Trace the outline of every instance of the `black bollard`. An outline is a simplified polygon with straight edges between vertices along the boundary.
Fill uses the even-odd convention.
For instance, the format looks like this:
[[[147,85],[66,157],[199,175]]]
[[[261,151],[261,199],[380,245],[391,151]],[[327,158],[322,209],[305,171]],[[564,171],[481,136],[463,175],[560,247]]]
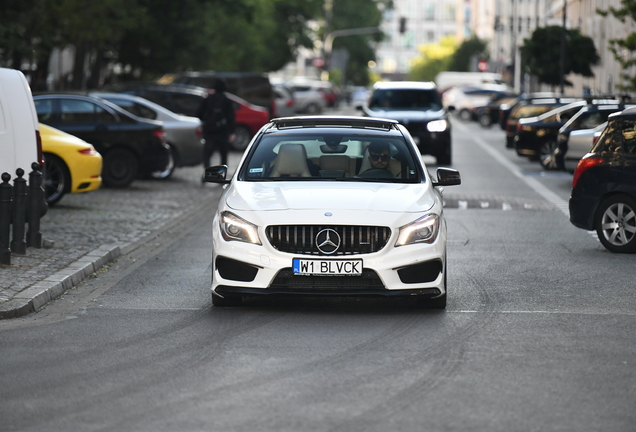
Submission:
[[[12,253],[19,255],[26,255],[27,249],[27,244],[25,238],[26,216],[27,194],[27,182],[23,177],[25,173],[23,169],[19,168],[16,171],[17,178],[14,179],[13,184],[13,202],[12,221],[13,233],[10,248]]]
[[[0,185],[0,264],[5,265],[11,265],[11,251],[9,247],[9,240],[11,216],[12,187],[9,183],[11,178],[10,174],[5,172],[1,176],[2,183]]]
[[[42,248],[42,235],[40,231],[40,219],[46,212],[44,207],[46,203],[44,200],[44,192],[42,188],[42,174],[40,171],[40,165],[35,162],[31,166],[33,170],[29,175],[29,207],[27,219],[28,219],[27,244],[28,247]]]

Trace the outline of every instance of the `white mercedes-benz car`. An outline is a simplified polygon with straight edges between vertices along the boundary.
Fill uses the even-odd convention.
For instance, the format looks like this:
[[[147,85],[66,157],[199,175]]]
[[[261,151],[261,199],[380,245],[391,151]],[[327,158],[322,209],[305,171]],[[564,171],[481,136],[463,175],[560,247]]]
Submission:
[[[263,295],[406,296],[415,298],[419,306],[445,309],[447,296],[446,263],[446,223],[444,218],[441,186],[457,185],[461,183],[459,172],[448,168],[437,168],[437,180],[431,178],[408,131],[396,121],[377,118],[320,116],[274,119],[262,128],[249,145],[233,177],[227,179],[227,165],[206,168],[204,179],[208,182],[226,184],[213,223],[212,299],[215,306],[239,306],[244,296]]]

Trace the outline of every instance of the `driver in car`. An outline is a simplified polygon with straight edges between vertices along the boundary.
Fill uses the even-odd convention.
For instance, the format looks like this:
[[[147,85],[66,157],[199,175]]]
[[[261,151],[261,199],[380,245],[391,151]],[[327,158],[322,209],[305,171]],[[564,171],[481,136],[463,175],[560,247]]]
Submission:
[[[390,153],[389,144],[380,142],[374,142],[369,145],[368,149],[369,151],[369,160],[372,169],[378,169],[389,170],[389,166],[391,158]]]

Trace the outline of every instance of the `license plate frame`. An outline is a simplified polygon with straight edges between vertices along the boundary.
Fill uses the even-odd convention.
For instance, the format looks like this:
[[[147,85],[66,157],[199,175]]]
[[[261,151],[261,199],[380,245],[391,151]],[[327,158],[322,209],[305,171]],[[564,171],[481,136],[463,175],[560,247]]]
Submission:
[[[362,276],[362,272],[364,268],[362,259],[314,259],[294,258],[292,261],[292,271],[294,276],[352,276],[350,277]]]

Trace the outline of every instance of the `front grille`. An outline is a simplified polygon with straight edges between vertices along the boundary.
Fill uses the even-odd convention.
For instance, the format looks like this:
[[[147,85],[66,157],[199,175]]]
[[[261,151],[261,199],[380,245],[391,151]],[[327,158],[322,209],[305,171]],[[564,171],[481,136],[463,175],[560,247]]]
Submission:
[[[386,245],[391,234],[391,230],[387,227],[367,226],[321,225],[280,225],[278,226],[268,226],[266,230],[267,238],[273,247],[282,252],[304,255],[326,255],[319,250],[316,243],[316,235],[324,229],[334,229],[340,237],[341,243],[337,250],[328,256],[354,255],[374,253],[380,250]]]
[[[349,292],[353,293],[363,290],[366,292],[371,291],[385,291],[385,287],[375,271],[368,269],[363,269],[362,276],[306,276],[294,275],[291,269],[287,268],[279,271],[269,288],[278,292],[304,292],[327,293],[332,292],[345,293]]]

